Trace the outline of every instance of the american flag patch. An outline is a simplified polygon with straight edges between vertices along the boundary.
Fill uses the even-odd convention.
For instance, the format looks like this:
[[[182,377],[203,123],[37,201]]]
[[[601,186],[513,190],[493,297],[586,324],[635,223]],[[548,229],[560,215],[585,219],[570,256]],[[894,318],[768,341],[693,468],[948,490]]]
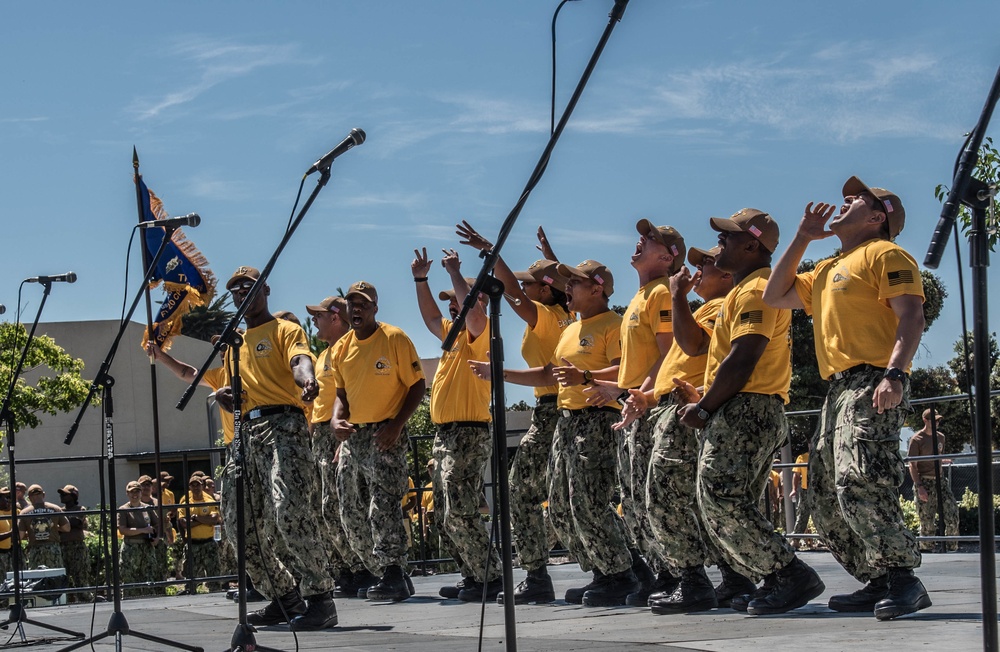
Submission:
[[[549,285],[553,285],[554,283],[554,279],[548,275],[544,275],[543,277],[543,281],[547,284]]]
[[[659,319],[661,323],[667,323],[672,322],[672,314],[671,310],[661,310],[659,313]]]
[[[603,285],[604,283],[604,279],[598,274],[594,274],[593,279],[599,284]]]
[[[758,238],[761,236],[762,232],[758,227],[752,225],[748,227],[748,231],[753,235]]]
[[[755,324],[761,324],[763,321],[763,314],[762,310],[754,310],[746,312],[740,314],[740,325]]]
[[[915,281],[911,270],[901,270],[899,271],[893,271],[888,273],[888,282],[889,286],[893,286],[901,284],[911,284]]]
[[[672,255],[676,257],[677,256],[679,255],[679,251],[676,245],[671,245],[670,250],[671,248]]]
[[[892,213],[894,210],[893,206],[890,200],[883,200],[882,202],[884,205],[888,213]]]

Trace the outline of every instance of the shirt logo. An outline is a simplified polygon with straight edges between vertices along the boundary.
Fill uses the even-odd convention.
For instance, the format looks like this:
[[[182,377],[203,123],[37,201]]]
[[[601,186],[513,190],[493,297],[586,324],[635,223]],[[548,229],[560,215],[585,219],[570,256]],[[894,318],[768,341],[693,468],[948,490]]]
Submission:
[[[389,375],[392,367],[390,362],[387,357],[381,356],[375,363],[375,374],[381,376],[385,376]]]
[[[420,371],[421,369],[421,365],[419,361],[413,361],[411,364],[412,369],[415,371]]]
[[[740,314],[739,318],[740,320],[740,325],[762,324],[763,318],[762,310],[752,310]]]
[[[668,323],[672,322],[672,310],[661,310],[659,313],[659,319],[661,323]]]
[[[256,345],[255,350],[257,357],[268,357],[272,349],[272,346],[268,339],[264,339]]]
[[[580,339],[579,346],[584,349],[589,349],[593,348],[594,344],[594,336],[590,334],[584,336]]]
[[[638,313],[633,311],[629,316],[629,321],[632,322],[638,322],[640,319]]]
[[[888,273],[888,282],[889,286],[893,286],[903,284],[911,284],[915,281],[911,270],[900,270],[898,271],[893,271]]]

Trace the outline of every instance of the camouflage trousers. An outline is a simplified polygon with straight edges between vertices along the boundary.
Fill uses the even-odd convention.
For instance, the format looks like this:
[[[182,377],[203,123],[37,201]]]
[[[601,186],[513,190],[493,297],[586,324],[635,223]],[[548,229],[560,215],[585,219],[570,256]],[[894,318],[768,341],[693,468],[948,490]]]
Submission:
[[[917,496],[916,503],[920,525],[920,536],[937,536],[938,532],[937,526],[939,514],[938,493],[940,487],[944,518],[944,536],[959,536],[959,515],[957,505],[947,477],[943,476],[940,484],[935,477],[920,477],[920,484],[927,492],[928,500],[922,502]],[[920,546],[922,550],[933,550],[933,544],[929,542]],[[948,543],[947,547],[951,550],[957,550],[957,543]]]
[[[205,541],[190,540],[185,542],[183,565],[189,579],[216,576],[221,575],[220,544],[212,539]],[[207,585],[210,590],[217,590],[222,587],[220,582],[208,582]]]
[[[383,453],[375,447],[374,437],[382,423],[358,425],[355,433],[341,445],[337,474],[337,488],[340,499],[341,521],[352,548],[372,574],[381,575],[386,567],[395,565],[405,568],[407,563],[407,537],[403,522],[401,501],[408,488],[408,471],[406,466],[407,434],[404,429],[395,447]]]
[[[811,445],[808,476],[813,508],[812,519],[818,533],[838,561],[849,573],[862,582],[883,575],[888,567],[917,568],[921,560],[916,538],[904,525],[898,490],[903,478],[904,470],[898,436],[909,406],[909,380],[904,381],[903,400],[899,407],[879,414],[872,406],[874,389],[882,379],[882,371],[872,370],[850,374],[841,380],[832,380],[821,411],[820,423]]]
[[[27,568],[32,569],[37,569],[43,566],[47,568],[64,568],[62,549],[58,542],[48,542],[46,543],[38,543],[29,546],[27,550],[28,554]]]
[[[544,567],[548,561],[548,529],[545,522],[543,504],[547,500],[548,488],[548,471],[553,435],[558,417],[556,402],[537,403],[532,413],[530,428],[520,442],[509,474],[512,532],[522,569],[530,571]]]
[[[648,420],[653,423],[653,443],[645,495],[645,503],[654,544],[659,555],[673,568],[681,569],[710,563],[710,548],[706,542],[705,529],[697,503],[696,487],[699,445],[697,431],[680,424],[677,416],[678,406],[672,397],[662,401],[650,412]]]
[[[600,410],[572,413],[563,409],[555,428],[550,459],[549,516],[554,529],[584,571],[596,569],[605,574],[619,573],[631,567],[631,560],[623,525],[611,503],[616,477],[615,436],[611,426],[620,419],[616,411]]]
[[[65,541],[60,543],[68,587],[82,587],[91,585],[90,571],[91,563],[89,551],[85,541]],[[70,594],[70,600],[89,601],[93,598],[90,592]]]
[[[795,506],[795,520],[793,529],[793,533],[807,533],[808,525],[811,514],[811,491],[807,488],[800,488],[798,491],[798,500]]]
[[[490,426],[484,423],[482,427],[462,426],[441,427],[435,437],[432,452],[433,457],[436,461],[433,483],[435,508],[440,528],[448,539],[461,564],[462,577],[470,577],[479,582],[487,582],[498,578],[501,574],[499,557],[495,548],[491,545],[488,531],[480,517],[479,507],[483,499],[484,477],[493,450]]]
[[[713,414],[702,431],[697,482],[698,503],[709,539],[727,563],[739,572],[755,581],[785,566],[794,559],[794,551],[760,510],[759,499],[768,481],[774,454],[787,440],[787,424],[781,397],[748,393],[738,393]]]
[[[325,543],[319,540],[322,529],[320,518],[319,477],[304,416],[301,412],[288,412],[243,422],[243,429],[246,449],[244,505],[248,529],[246,539],[246,557],[248,572],[259,590],[268,590],[273,584],[276,597],[296,589],[296,578],[300,579],[300,590],[305,597],[333,590],[334,584],[326,569],[329,557]]]
[[[156,571],[156,556],[155,549],[148,540],[137,543],[131,543],[123,540],[120,550],[120,576],[123,584],[155,581],[160,578],[155,576]],[[151,587],[126,589],[123,594],[129,596],[155,595],[155,589]],[[166,544],[161,541],[158,547]]]
[[[8,550],[0,552],[0,578],[5,579],[8,572],[12,572],[13,568],[13,555]]]
[[[657,572],[667,570],[668,565],[657,548],[646,509],[645,496],[649,466],[653,445],[653,422],[646,417],[637,420],[629,427],[616,432],[617,467],[623,516],[629,547],[639,549]]]
[[[321,510],[324,529],[322,537],[327,543],[330,555],[329,566],[334,576],[339,576],[346,571],[361,572],[365,567],[359,556],[352,550],[341,520],[339,495],[336,480],[337,472],[334,458],[338,443],[329,422],[313,424],[312,437],[313,454],[318,464],[321,499]]]

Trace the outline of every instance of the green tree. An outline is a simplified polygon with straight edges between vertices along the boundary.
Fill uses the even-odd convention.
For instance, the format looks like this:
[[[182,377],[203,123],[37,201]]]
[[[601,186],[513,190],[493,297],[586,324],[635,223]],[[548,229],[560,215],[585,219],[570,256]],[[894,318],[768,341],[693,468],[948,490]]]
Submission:
[[[981,147],[976,165],[973,171],[973,176],[988,185],[995,185],[1000,183],[1000,152],[993,145],[992,137],[986,137]],[[993,210],[987,212],[987,224],[990,250],[994,250],[998,237],[997,229],[998,223],[991,216],[1000,215],[1000,201],[995,196],[992,200],[993,204]],[[968,232],[971,227],[972,216],[968,208],[962,204],[959,212],[958,219],[961,223],[964,232]],[[949,187],[940,183],[935,189],[935,196],[938,200],[943,202],[949,191]]]
[[[209,305],[196,307],[182,317],[182,333],[186,336],[204,341],[210,342],[213,335],[221,334],[225,327],[236,313],[228,308],[232,307],[230,294],[226,292],[219,295]]]
[[[965,346],[961,338],[954,345],[955,356],[947,364],[949,369],[955,377],[957,385],[963,393],[970,391],[974,364],[974,336],[971,332],[967,334],[969,355],[965,356]],[[991,387],[1000,386],[1000,352],[995,333],[991,333],[989,343],[989,362],[991,373]],[[994,398],[990,400],[991,418],[991,427],[994,447],[1000,444],[1000,398]],[[971,434],[971,424],[968,430]]]
[[[67,354],[50,336],[36,335],[25,360],[23,371],[14,389],[10,410],[17,430],[34,429],[42,423],[40,416],[46,414],[54,416],[78,408],[87,396],[91,382],[82,377],[84,362]],[[3,380],[3,392],[9,388],[12,375],[27,339],[27,333],[23,324],[4,322],[0,324],[0,350],[16,354],[3,356],[0,360],[0,376]]]
[[[944,453],[953,453],[960,452],[965,444],[972,442],[972,426],[968,402],[963,400],[936,404],[932,407],[943,417],[942,432],[947,434]],[[911,396],[925,398],[961,394],[962,390],[951,369],[943,364],[933,367],[914,369],[910,376]],[[907,419],[907,425],[916,430],[923,429],[922,412],[929,406],[919,405]]]

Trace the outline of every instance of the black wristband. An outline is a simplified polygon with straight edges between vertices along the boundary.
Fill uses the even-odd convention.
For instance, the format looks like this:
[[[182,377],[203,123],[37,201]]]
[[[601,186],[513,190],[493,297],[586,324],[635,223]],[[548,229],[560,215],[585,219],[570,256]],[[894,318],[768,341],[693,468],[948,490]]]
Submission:
[[[423,282],[427,282],[428,278],[428,277],[424,276],[426,277],[414,277],[414,282],[417,283]]]

